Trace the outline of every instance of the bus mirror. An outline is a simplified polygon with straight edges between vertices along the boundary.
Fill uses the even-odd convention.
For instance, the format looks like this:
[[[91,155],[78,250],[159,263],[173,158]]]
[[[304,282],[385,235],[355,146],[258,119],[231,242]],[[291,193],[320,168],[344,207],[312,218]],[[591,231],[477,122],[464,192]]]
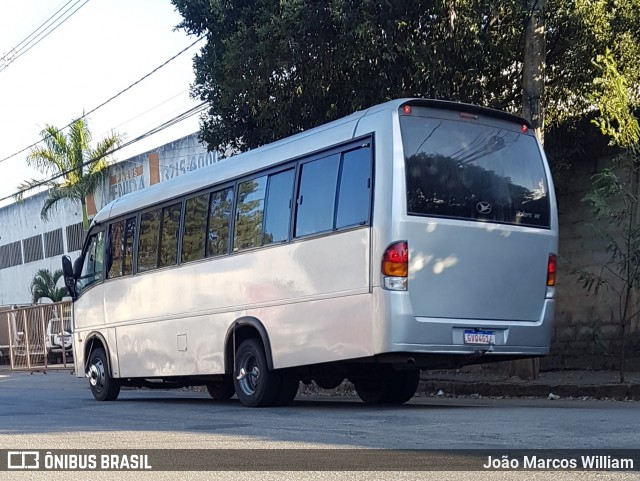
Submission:
[[[73,267],[73,278],[78,279],[81,275],[82,270],[84,262],[84,255],[80,255],[75,261]]]
[[[69,294],[74,300],[77,298],[76,283],[76,278],[74,274],[74,270],[72,266],[70,257],[66,255],[62,257],[62,263],[64,279],[64,282]]]

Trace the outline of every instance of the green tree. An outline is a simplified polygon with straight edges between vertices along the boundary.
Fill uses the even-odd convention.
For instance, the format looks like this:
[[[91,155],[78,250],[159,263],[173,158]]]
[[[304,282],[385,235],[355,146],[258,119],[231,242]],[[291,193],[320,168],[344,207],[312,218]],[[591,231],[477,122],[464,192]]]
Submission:
[[[607,242],[608,260],[595,272],[583,270],[578,272],[579,279],[588,291],[596,293],[604,286],[617,300],[616,320],[620,330],[619,371],[620,383],[625,381],[626,336],[632,321],[640,314],[634,301],[640,286],[640,225],[638,221],[639,198],[638,193],[640,170],[640,126],[634,112],[638,105],[628,81],[618,70],[613,53],[607,50],[605,54],[599,57],[596,63],[601,70],[601,74],[596,80],[597,90],[594,96],[594,102],[599,108],[598,116],[594,121],[602,133],[610,139],[610,145],[618,150],[619,154],[615,158],[611,166],[602,169],[592,176],[593,188],[584,200],[591,204],[598,232]]]
[[[66,287],[57,287],[58,282],[63,275],[63,271],[60,269],[52,273],[49,269],[39,269],[36,273],[30,285],[30,289],[32,296],[32,302],[35,303],[42,298],[48,298],[55,302],[59,302],[67,295],[67,291]]]
[[[363,0],[357,3],[346,0],[172,0],[185,20],[179,25],[191,34],[207,35],[207,42],[194,60],[196,78],[192,94],[208,102],[209,110],[202,120],[201,137],[213,149],[248,149],[318,125],[391,98],[414,96],[457,100],[522,113],[522,75],[524,56],[525,25],[533,13],[524,0]],[[640,0],[546,0],[544,20],[546,43],[543,110],[546,127],[592,110],[593,79],[597,76],[595,54],[612,45],[620,70],[632,85],[640,85]]]
[[[46,125],[41,134],[43,144],[32,149],[27,158],[27,163],[49,176],[60,176],[60,178],[46,181],[48,189],[48,194],[41,211],[42,220],[46,220],[51,209],[62,199],[71,199],[80,203],[82,208],[83,226],[86,231],[89,227],[86,201],[86,197],[93,194],[102,184],[107,175],[107,169],[110,153],[121,144],[121,138],[117,133],[113,133],[98,142],[95,148],[91,147],[92,137],[86,118],[81,118],[74,121],[69,127],[69,131],[67,135],[59,129],[51,125]],[[23,192],[33,187],[41,185],[43,181],[33,180],[26,182],[19,186],[19,190]],[[22,194],[18,194],[18,200],[22,199]]]

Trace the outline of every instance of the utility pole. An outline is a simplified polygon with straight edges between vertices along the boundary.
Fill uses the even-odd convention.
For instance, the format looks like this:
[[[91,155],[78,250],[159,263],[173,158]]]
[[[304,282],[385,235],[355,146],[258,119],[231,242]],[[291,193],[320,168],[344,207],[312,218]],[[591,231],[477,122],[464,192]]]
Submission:
[[[523,115],[532,125],[539,142],[544,143],[544,119],[543,102],[545,71],[546,40],[545,36],[544,15],[546,0],[525,0],[527,8],[523,70]],[[517,376],[524,380],[533,380],[539,378],[539,358],[511,361],[509,368],[510,376]]]
[[[523,68],[523,116],[530,121],[540,142],[544,144],[544,123],[543,100],[544,90],[546,45],[544,19],[544,10],[546,6],[546,0],[525,0],[527,5],[527,12],[525,36],[525,46]]]

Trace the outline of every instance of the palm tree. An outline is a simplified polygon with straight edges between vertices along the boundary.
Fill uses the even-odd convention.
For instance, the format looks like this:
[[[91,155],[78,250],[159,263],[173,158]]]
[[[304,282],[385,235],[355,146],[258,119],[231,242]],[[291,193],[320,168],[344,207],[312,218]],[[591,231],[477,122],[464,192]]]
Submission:
[[[69,127],[69,134],[65,135],[61,130],[51,125],[46,125],[41,134],[43,145],[32,148],[27,158],[27,164],[50,176],[58,178],[43,182],[36,180],[27,181],[18,187],[21,193],[16,196],[18,201],[22,199],[24,191],[37,186],[45,185],[50,189],[41,211],[42,220],[47,220],[49,211],[62,199],[70,199],[81,202],[83,218],[83,226],[86,231],[89,227],[86,201],[86,197],[92,195],[99,187],[107,176],[107,169],[110,153],[121,144],[122,140],[118,134],[114,133],[98,142],[95,149],[91,147],[92,136],[86,119],[82,117],[71,123]]]
[[[57,287],[57,284],[64,272],[61,269],[57,270],[53,273],[48,269],[39,269],[36,273],[30,285],[30,289],[32,294],[32,300],[35,304],[40,298],[48,298],[55,302],[59,302],[67,295],[67,291],[66,287]]]

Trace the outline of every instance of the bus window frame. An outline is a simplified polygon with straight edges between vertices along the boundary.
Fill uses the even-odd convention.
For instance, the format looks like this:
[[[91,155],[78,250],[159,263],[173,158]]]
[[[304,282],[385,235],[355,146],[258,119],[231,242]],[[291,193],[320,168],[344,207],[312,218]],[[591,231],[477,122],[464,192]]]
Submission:
[[[167,199],[159,203],[147,205],[141,209],[130,211],[95,225],[88,231],[83,248],[84,253],[89,238],[102,229],[106,240],[103,245],[103,253],[104,259],[100,281],[93,282],[90,286],[110,281],[177,267],[229,256],[239,255],[259,249],[265,249],[329,235],[365,227],[372,227],[375,186],[375,155],[374,132],[322,149],[307,154],[282,161],[262,169],[258,169],[194,191]],[[234,250],[237,207],[239,198],[238,187],[243,182],[267,175],[265,199],[263,209],[265,214],[267,209],[270,180],[270,176],[281,173],[293,169],[293,177],[291,196],[291,206],[289,210],[288,235],[286,240],[265,244],[263,239],[265,216],[263,214],[261,241],[260,245],[240,250]],[[335,155],[340,154],[334,199],[332,228],[300,236],[295,236],[295,225],[298,208],[297,197],[299,193],[302,165]],[[362,148],[369,149],[369,166],[370,180],[368,204],[368,217],[366,222],[337,228],[336,221],[344,159],[344,155]],[[207,212],[205,236],[205,254],[202,258],[186,262],[182,260],[184,228],[187,200],[207,194]],[[110,233],[111,225],[122,221],[126,221],[135,217],[135,233],[133,241],[132,264],[132,273],[106,279],[107,252],[111,245]],[[229,236],[227,253],[209,256],[206,248],[208,231],[210,226],[211,202],[211,195],[230,188],[233,192],[232,214],[229,220]],[[163,209],[177,203],[181,205],[177,252],[177,262],[171,265],[160,267],[159,262],[161,240]],[[142,214],[159,210],[159,220],[155,267],[142,271],[138,269],[139,246]]]

